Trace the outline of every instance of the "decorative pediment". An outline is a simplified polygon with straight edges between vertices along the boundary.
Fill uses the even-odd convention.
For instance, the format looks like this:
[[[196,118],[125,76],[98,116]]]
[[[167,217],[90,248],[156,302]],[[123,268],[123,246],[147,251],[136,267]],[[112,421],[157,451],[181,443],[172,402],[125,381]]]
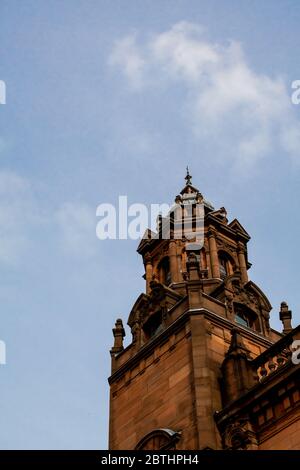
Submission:
[[[145,323],[143,322],[154,313],[159,310],[166,312],[178,302],[182,297],[179,293],[154,280],[150,284],[151,289],[150,294],[141,294],[136,301],[130,313],[128,321],[128,325],[132,328],[135,322],[141,323]]]
[[[215,211],[211,212],[211,216],[215,217],[216,218],[222,222],[222,223],[227,224],[228,222],[227,216],[227,212],[225,208],[223,207],[222,207],[218,210],[213,210]]]
[[[142,254],[143,251],[150,245],[152,241],[157,239],[158,235],[158,234],[152,231],[151,229],[147,228],[144,233],[142,238],[138,246],[137,251],[138,253]]]
[[[246,286],[243,286],[239,283],[232,283],[232,288],[234,295],[234,302],[243,304],[255,311],[256,310],[260,308],[260,300],[258,295],[254,292],[249,289],[248,290]]]
[[[259,310],[263,309],[267,312],[271,311],[272,307],[268,299],[261,289],[257,286],[254,282],[250,281],[243,285],[241,281],[239,273],[236,273],[231,276],[228,276],[225,281],[224,284],[225,289],[233,294],[232,297],[235,302],[238,302],[246,305],[254,310]],[[219,290],[222,288],[220,286]]]
[[[232,229],[236,231],[241,233],[249,239],[250,239],[250,236],[240,222],[236,219],[234,219],[228,226]]]
[[[137,299],[129,315],[128,321],[127,324],[132,328],[135,322],[136,322],[139,315],[139,311],[141,311],[148,302],[149,301],[149,297],[146,293],[142,293]]]
[[[264,293],[253,281],[249,281],[244,287],[248,291],[250,295],[254,295],[258,298],[260,299],[260,305],[268,312],[272,310],[272,306],[269,301],[267,297]]]
[[[241,285],[241,282],[234,281],[232,284],[233,300],[235,303],[239,303],[245,305],[249,308],[255,312],[259,313],[263,310],[269,313],[272,308],[270,303],[265,295],[253,282],[249,282],[245,285]]]

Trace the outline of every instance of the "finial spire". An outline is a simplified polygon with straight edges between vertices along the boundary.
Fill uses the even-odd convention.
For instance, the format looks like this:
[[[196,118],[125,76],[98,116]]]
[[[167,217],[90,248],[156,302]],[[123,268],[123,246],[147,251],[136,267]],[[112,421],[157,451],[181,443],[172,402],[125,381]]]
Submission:
[[[288,333],[293,329],[292,326],[291,322],[292,318],[292,312],[293,311],[289,310],[288,304],[286,302],[282,302],[281,304],[280,313],[280,320],[282,321],[283,325],[283,334],[287,334]]]
[[[192,176],[193,175],[190,175],[188,166],[187,165],[186,170],[187,172],[185,177],[186,183],[186,185],[190,185],[191,184]]]

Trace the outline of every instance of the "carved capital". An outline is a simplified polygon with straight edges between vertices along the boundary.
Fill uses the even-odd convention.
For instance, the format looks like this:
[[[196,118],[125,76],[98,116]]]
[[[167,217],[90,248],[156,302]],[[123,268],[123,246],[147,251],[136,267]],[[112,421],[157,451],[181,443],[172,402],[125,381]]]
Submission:
[[[238,247],[237,245],[238,250],[238,254],[239,253],[245,254],[245,246],[242,242],[238,242]]]
[[[207,231],[208,238],[216,238],[217,234],[217,232],[213,227],[209,227],[208,232]]]
[[[151,253],[146,253],[144,259],[145,264],[152,264],[152,258],[150,254]]]

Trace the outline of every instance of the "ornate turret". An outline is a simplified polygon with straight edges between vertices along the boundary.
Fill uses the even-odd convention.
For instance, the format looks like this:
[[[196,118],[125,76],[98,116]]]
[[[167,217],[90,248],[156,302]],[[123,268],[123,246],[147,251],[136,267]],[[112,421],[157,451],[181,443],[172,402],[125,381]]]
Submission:
[[[192,185],[192,176],[187,168],[184,187],[175,199],[175,203],[166,217],[159,216],[158,231],[155,233],[148,229],[137,250],[142,255],[145,268],[146,292],[142,297],[150,303],[153,296],[151,289],[152,281],[159,283],[168,295],[172,292],[173,299],[179,298],[182,306],[185,301],[187,308],[210,306],[213,310],[216,303],[223,306],[222,315],[229,320],[267,336],[270,334],[269,317],[271,306],[266,297],[254,283],[248,280],[248,270],[252,265],[248,262],[247,245],[250,237],[238,220],[228,221],[226,208],[222,207],[218,211],[207,201],[196,187]],[[140,338],[139,345],[143,345],[149,336],[145,332],[144,323],[150,321],[151,312],[142,315],[136,303],[130,315],[130,325],[132,329],[133,338]],[[161,323],[166,326],[174,321],[177,314],[165,313]]]
[[[290,357],[288,347],[294,339],[291,330],[291,313],[286,303],[282,303],[280,317],[283,323],[285,336],[271,329],[269,320],[272,307],[265,294],[248,276],[250,266],[247,247],[250,237],[238,219],[230,220],[225,208],[215,209],[192,183],[192,177],[187,167],[184,187],[176,197],[175,202],[166,217],[159,216],[156,232],[147,230],[137,249],[142,258],[145,270],[145,292],[140,293],[132,308],[128,318],[132,341],[123,349],[124,328],[121,320],[117,320],[113,333],[115,346],[111,349],[112,365],[110,404],[110,448],[115,449],[221,449],[254,449],[258,447],[258,423],[273,411],[264,411],[269,402],[262,395],[267,392],[269,377],[276,379],[280,367],[287,374],[297,370],[286,366]],[[297,397],[296,380],[290,388],[279,387],[275,395],[280,402],[288,394]],[[244,406],[237,420],[240,400],[244,400]],[[280,404],[275,410],[280,414],[284,407]]]

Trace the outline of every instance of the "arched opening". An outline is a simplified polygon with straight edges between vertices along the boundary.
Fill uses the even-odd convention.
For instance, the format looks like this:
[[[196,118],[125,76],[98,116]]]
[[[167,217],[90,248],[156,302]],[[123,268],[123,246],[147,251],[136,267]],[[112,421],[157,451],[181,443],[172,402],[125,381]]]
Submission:
[[[180,433],[174,431],[170,429],[157,429],[152,431],[142,438],[136,446],[134,450],[176,450],[176,444],[180,438]]]
[[[145,339],[148,340],[152,338],[161,332],[163,328],[162,319],[162,313],[161,311],[157,311],[149,317],[147,321],[144,323],[143,328]]]
[[[164,257],[160,262],[157,269],[158,271],[159,281],[163,284],[167,286],[171,283],[171,279],[170,266],[169,259],[168,257]]]
[[[220,275],[221,279],[225,279],[229,275],[233,274],[234,270],[234,262],[232,258],[227,253],[223,252],[219,252],[219,265]]]
[[[240,325],[246,327],[251,328],[256,331],[259,332],[261,331],[259,319],[258,315],[250,309],[244,305],[240,304],[235,304],[234,306],[235,318],[235,322]]]

